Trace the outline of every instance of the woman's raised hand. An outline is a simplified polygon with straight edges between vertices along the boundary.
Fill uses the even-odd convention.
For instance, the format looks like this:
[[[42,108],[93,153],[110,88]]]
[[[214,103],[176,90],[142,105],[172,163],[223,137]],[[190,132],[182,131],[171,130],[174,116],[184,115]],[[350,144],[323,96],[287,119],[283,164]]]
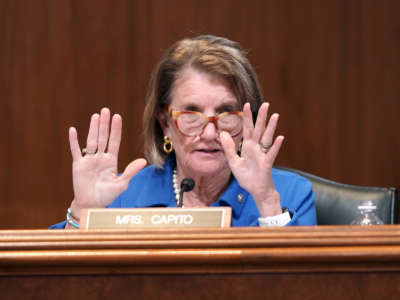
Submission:
[[[279,114],[273,114],[267,123],[267,118],[269,103],[263,103],[260,107],[255,125],[253,125],[252,116],[249,103],[246,103],[243,109],[243,138],[241,152],[240,156],[236,153],[237,149],[231,136],[226,132],[221,132],[220,136],[222,145],[229,164],[232,171],[239,184],[249,192],[255,200],[261,216],[263,217],[276,215],[282,213],[280,205],[280,197],[274,186],[272,178],[272,169],[273,165],[284,139],[283,135],[274,139],[274,135],[279,118]]]
[[[121,193],[127,188],[130,180],[141,169],[146,165],[146,160],[142,159],[137,159],[129,164],[121,175],[118,177],[118,154],[121,140],[122,122],[121,116],[116,114],[112,117],[111,126],[111,130],[109,130],[110,116],[110,110],[107,108],[103,108],[100,114],[93,114],[91,118],[86,147],[81,151],[78,141],[76,128],[71,127],[69,130],[69,138],[71,151],[73,159],[73,181],[74,199],[71,205],[72,214],[79,218],[81,208],[102,208],[108,205]]]

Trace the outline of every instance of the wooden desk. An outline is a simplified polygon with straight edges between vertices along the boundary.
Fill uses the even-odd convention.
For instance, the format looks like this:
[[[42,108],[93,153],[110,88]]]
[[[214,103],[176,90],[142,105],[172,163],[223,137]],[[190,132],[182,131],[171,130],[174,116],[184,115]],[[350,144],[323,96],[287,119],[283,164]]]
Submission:
[[[316,227],[266,228],[248,228],[130,231],[100,230],[80,231],[52,230],[0,231],[0,285],[1,299],[130,299],[294,299],[400,299],[400,224],[368,227],[332,226]]]

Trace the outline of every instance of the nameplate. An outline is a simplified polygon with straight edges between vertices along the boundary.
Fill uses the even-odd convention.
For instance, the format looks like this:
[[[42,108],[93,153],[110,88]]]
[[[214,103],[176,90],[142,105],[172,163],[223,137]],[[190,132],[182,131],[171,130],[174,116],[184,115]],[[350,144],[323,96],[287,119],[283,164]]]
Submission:
[[[131,209],[127,208],[121,209],[117,208],[93,209],[82,210],[80,228],[85,229],[117,229],[140,228],[180,228],[213,227],[231,227],[231,207],[208,207],[206,208],[143,208]]]

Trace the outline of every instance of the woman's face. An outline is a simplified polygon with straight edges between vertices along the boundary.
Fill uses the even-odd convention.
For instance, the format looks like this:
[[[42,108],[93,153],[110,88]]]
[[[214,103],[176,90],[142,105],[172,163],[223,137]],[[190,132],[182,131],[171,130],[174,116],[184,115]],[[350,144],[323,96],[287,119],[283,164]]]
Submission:
[[[182,111],[197,111],[202,113],[207,116],[215,116],[223,112],[230,111],[237,111],[241,110],[234,94],[227,83],[222,79],[207,73],[187,68],[175,82],[172,88],[170,106],[173,110]],[[218,132],[213,123],[209,122],[200,135],[192,137],[183,135],[175,125],[170,117],[164,129],[164,134],[171,138],[177,159],[178,171],[183,172],[184,175],[199,176],[214,174],[224,171],[229,171],[229,167],[221,144]],[[241,138],[241,133],[233,138],[237,148]]]

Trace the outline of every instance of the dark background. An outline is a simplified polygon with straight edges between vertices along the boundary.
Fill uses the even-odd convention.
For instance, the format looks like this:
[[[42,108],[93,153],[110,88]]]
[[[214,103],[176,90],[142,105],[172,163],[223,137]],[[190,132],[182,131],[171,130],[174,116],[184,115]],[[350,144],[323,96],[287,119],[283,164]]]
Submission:
[[[120,170],[132,159],[143,156],[141,126],[145,92],[151,71],[163,51],[178,39],[206,33],[224,36],[240,42],[249,52],[250,58],[258,73],[267,100],[272,103],[272,110],[281,114],[279,133],[287,137],[276,164],[300,169],[321,176],[350,184],[400,187],[400,135],[399,131],[400,91],[400,1],[392,0],[251,0],[245,1],[211,0],[131,0],[0,0],[0,121],[1,135],[0,158],[0,228],[44,228],[64,218],[72,198],[71,163],[68,141],[68,126],[77,126],[82,145],[86,138],[90,115],[106,105],[125,119],[120,159]]]

